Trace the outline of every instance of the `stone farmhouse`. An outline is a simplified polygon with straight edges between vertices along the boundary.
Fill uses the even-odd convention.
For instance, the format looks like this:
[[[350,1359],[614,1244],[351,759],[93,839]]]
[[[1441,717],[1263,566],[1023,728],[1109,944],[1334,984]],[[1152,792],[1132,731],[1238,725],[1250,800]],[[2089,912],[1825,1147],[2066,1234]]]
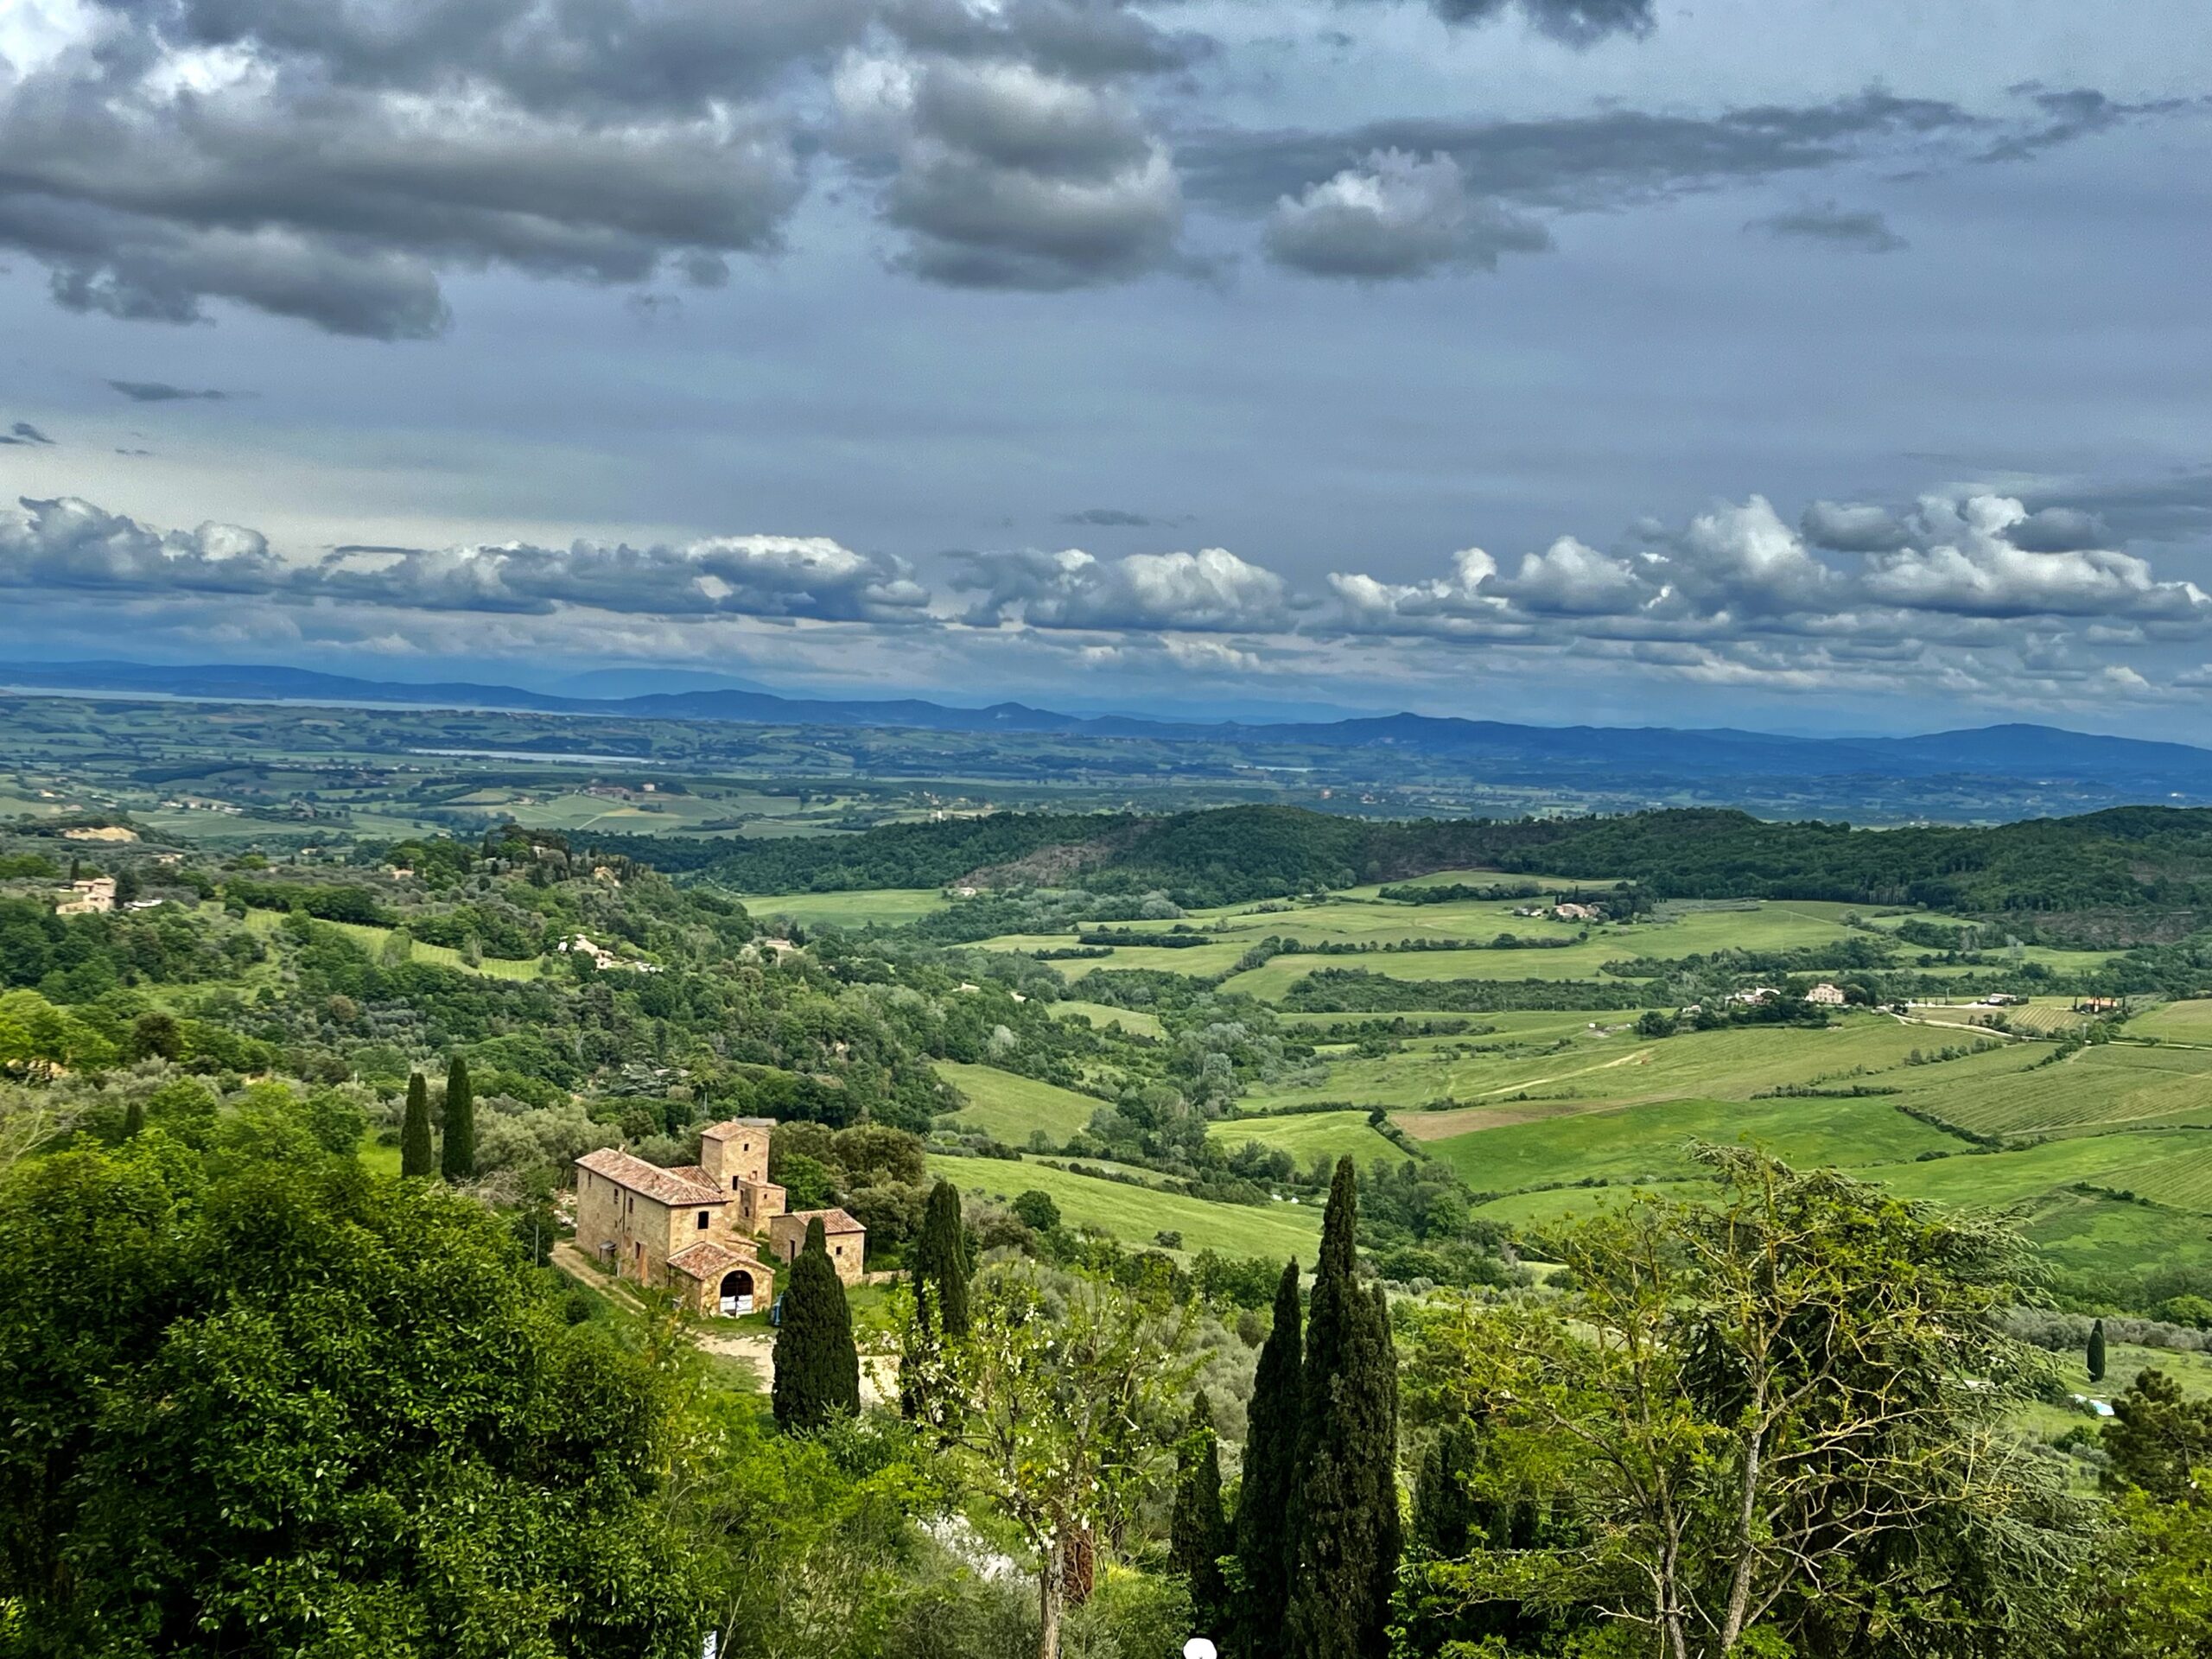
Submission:
[[[858,1278],[865,1255],[866,1230],[841,1209],[785,1213],[784,1189],[766,1179],[772,1119],[738,1118],[714,1124],[702,1132],[699,1165],[664,1169],[613,1147],[595,1150],[577,1160],[575,1232],[578,1249],[620,1276],[645,1286],[671,1288],[690,1310],[702,1315],[738,1316],[769,1306],[773,1298],[777,1263],[795,1258],[810,1219],[823,1218],[839,1276],[849,1284]],[[796,1225],[795,1243],[785,1249],[785,1237]]]
[[[866,1230],[861,1224],[840,1207],[817,1211],[794,1212],[772,1218],[769,1228],[772,1252],[776,1259],[789,1265],[804,1247],[809,1223],[818,1215],[824,1225],[826,1246],[840,1280],[849,1287],[857,1284],[863,1270]]]

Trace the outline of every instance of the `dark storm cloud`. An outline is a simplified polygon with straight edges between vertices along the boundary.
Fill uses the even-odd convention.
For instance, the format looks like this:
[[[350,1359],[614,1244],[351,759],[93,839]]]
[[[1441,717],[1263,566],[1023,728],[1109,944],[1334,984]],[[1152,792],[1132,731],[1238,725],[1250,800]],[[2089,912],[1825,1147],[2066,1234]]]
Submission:
[[[1752,219],[1745,226],[1746,232],[1758,231],[1777,239],[1802,239],[1849,251],[1881,253],[1900,251],[1910,245],[1906,239],[1891,230],[1882,213],[1872,210],[1843,211],[1832,203],[1819,207],[1802,208]]]
[[[159,403],[183,401],[227,401],[233,394],[218,389],[189,389],[159,382],[109,379],[105,384],[134,403]]]
[[[1654,0],[1429,0],[1430,10],[1450,23],[1479,23],[1497,18],[1510,9],[1517,10],[1533,29],[1572,46],[1587,46],[1612,35],[1642,35],[1655,27]]]
[[[1184,214],[1179,183],[1166,149],[1148,130],[1135,99],[1119,85],[1090,84],[1023,62],[938,57],[876,62],[870,79],[841,87],[849,142],[861,164],[884,175],[880,211],[906,238],[894,263],[926,280],[949,286],[1055,291],[1127,279],[1161,265],[1172,255]]]
[[[892,0],[882,14],[887,25],[909,48],[963,59],[1020,61],[1077,81],[1095,84],[1122,78],[1156,75],[1187,67],[1215,52],[1214,41],[1199,33],[1166,31],[1118,0],[1018,0],[995,10],[979,10],[950,0]]]
[[[1151,526],[1155,521],[1146,515],[1114,508],[1094,507],[1064,514],[1060,520],[1062,524],[1097,527],[1140,528]]]
[[[874,9],[861,0],[387,0],[373,5],[342,0],[99,0],[103,10],[183,44],[249,48],[316,71],[316,78],[354,89],[442,94],[463,80],[494,88],[526,110],[602,117],[646,114],[704,115],[714,102],[760,94],[795,62],[819,59],[860,36]]]
[[[2007,89],[2028,99],[2037,112],[2037,118],[2026,130],[2010,134],[1988,148],[1979,159],[1991,162],[2029,160],[2044,150],[2112,130],[2134,119],[2177,112],[2202,100],[2170,99],[2129,104],[2118,101],[2093,88],[2049,90],[2033,83],[2026,83]]]
[[[2047,504],[2091,514],[2117,537],[2164,542],[2212,540],[2212,467],[2177,471],[2161,478],[2101,481],[2069,486]],[[2031,494],[2031,503],[2044,499]]]
[[[1382,121],[1340,130],[1208,131],[1185,137],[1177,146],[1192,198],[1234,213],[1259,213],[1381,152],[1448,157],[1459,168],[1465,189],[1474,197],[1556,211],[1601,211],[1734,183],[1832,167],[1885,143],[1977,132],[1987,124],[1954,104],[1871,90],[1831,102],[1800,107],[1760,106],[1702,117],[1613,109],[1589,115],[1524,121],[1422,118]]]
[[[2009,531],[2012,543],[2024,550],[2038,553],[2066,553],[2112,546],[2113,539],[2105,525],[2093,514],[2073,507],[2047,507],[2031,514]]]
[[[1910,544],[1910,532],[1887,508],[1869,505],[1843,505],[1820,499],[1808,505],[1801,516],[1800,531],[1813,546],[1838,551],[1865,553],[1892,552]]]
[[[97,43],[60,56],[0,92],[0,238],[49,267],[54,296],[66,308],[143,321],[198,321],[208,300],[228,300],[341,333],[395,339],[436,334],[448,321],[440,273],[493,265],[593,283],[639,282],[665,267],[696,282],[719,274],[723,256],[772,250],[801,185],[785,116],[737,101],[799,54],[820,51],[851,33],[860,15],[835,5],[581,0],[558,6],[412,1],[372,8],[302,0],[170,0],[169,4],[104,6]],[[219,86],[179,92],[168,53],[178,44],[251,50],[257,71]]]

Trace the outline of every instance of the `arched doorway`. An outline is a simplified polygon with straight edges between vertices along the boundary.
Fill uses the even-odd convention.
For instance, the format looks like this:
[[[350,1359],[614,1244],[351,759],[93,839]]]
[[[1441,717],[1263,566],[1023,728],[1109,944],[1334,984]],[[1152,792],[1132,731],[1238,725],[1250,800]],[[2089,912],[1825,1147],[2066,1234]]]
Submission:
[[[740,1316],[751,1313],[753,1310],[755,1289],[753,1279],[748,1272],[740,1269],[727,1274],[721,1281],[718,1295],[720,1313],[725,1316]]]

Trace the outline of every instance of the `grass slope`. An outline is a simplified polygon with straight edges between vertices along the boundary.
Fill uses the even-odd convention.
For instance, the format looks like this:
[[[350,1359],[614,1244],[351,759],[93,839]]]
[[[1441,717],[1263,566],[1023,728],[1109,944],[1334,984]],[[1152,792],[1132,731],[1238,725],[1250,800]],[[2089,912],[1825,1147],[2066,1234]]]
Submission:
[[[1395,1165],[1407,1160],[1405,1151],[1370,1126],[1364,1112],[1350,1111],[1300,1114],[1270,1117],[1246,1116],[1217,1122],[1209,1127],[1210,1138],[1230,1149],[1252,1141],[1290,1154],[1301,1171],[1319,1160],[1331,1163],[1348,1154],[1362,1170],[1379,1160]]]
[[[1027,1144],[1033,1130],[1043,1129],[1057,1144],[1085,1128],[1093,1115],[1106,1103],[1096,1098],[986,1065],[936,1061],[938,1073],[960,1090],[968,1102],[957,1115],[956,1122],[988,1132],[995,1139],[1010,1145]]]
[[[1042,1191],[1052,1198],[1069,1226],[1096,1226],[1133,1247],[1150,1247],[1161,1230],[1179,1232],[1185,1254],[1210,1249],[1227,1256],[1311,1259],[1319,1233],[1320,1212],[1317,1207],[1282,1205],[1252,1206],[1214,1203],[1051,1169],[1035,1164],[931,1155],[931,1171],[969,1191],[1007,1202],[1025,1190]]]

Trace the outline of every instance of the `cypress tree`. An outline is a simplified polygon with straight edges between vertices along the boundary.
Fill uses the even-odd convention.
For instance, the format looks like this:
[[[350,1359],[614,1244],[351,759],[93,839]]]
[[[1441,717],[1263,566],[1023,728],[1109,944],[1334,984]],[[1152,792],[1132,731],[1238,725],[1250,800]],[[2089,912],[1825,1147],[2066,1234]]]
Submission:
[[[1291,1506],[1292,1555],[1286,1651],[1289,1659],[1382,1659],[1402,1535],[1396,1487],[1396,1376],[1387,1305],[1379,1285],[1371,1295],[1360,1290],[1356,1275],[1357,1190],[1352,1160],[1338,1161],[1328,1205],[1307,1325],[1297,1468]]]
[[[450,1061],[444,1109],[441,1155],[441,1171],[448,1183],[473,1180],[475,1172],[475,1137],[472,1081],[464,1058],[456,1053]]]
[[[2092,1382],[2102,1382],[2107,1373],[2106,1337],[2101,1318],[2094,1321],[2088,1338],[2087,1352],[2087,1366],[2088,1376]]]
[[[969,1287],[969,1271],[958,1190],[950,1180],[939,1179],[930,1194],[915,1252],[913,1275],[919,1315],[927,1332],[954,1337],[965,1337],[970,1327]]]
[[[425,1178],[435,1173],[437,1161],[434,1149],[425,1078],[418,1070],[410,1076],[401,1138],[401,1173],[404,1177]]]
[[[859,1363],[845,1291],[829,1257],[822,1220],[810,1220],[804,1246],[792,1264],[783,1299],[782,1321],[774,1350],[773,1413],[778,1426],[791,1432],[819,1428],[835,1414],[855,1413],[859,1408]]]
[[[144,1127],[144,1104],[142,1099],[134,1096],[127,1104],[123,1132],[124,1140],[132,1139],[141,1133]]]
[[[1414,1547],[1437,1560],[1456,1560],[1465,1555],[1484,1518],[1466,1491],[1465,1478],[1475,1456],[1472,1425],[1455,1421],[1438,1435],[1421,1463],[1416,1478],[1409,1537]]]
[[[1170,1565],[1188,1580],[1196,1630],[1201,1633],[1220,1630],[1225,1608],[1226,1586],[1219,1559],[1230,1552],[1230,1540],[1222,1507],[1219,1463],[1209,1398],[1202,1390],[1194,1401],[1187,1437],[1179,1453],[1179,1479],[1171,1517]]]
[[[1260,1352],[1247,1417],[1243,1480],[1234,1530],[1242,1586],[1236,1612],[1236,1650],[1243,1659],[1280,1659],[1284,1651],[1283,1615],[1288,1597],[1292,1560],[1287,1515],[1294,1476],[1302,1400],[1302,1338],[1298,1263],[1293,1259],[1282,1272],[1274,1304],[1273,1327]]]

